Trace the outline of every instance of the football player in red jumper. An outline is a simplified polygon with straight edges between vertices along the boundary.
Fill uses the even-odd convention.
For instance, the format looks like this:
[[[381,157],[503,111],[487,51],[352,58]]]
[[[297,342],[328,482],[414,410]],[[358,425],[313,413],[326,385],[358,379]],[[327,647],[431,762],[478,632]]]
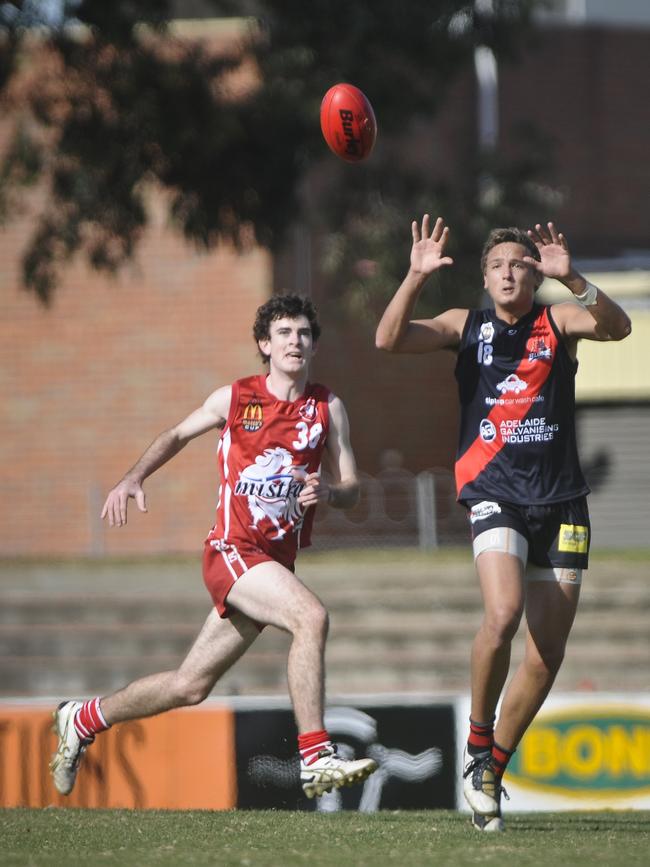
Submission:
[[[573,267],[567,241],[551,222],[527,232],[514,228],[492,230],[484,247],[481,264],[484,284],[492,305],[483,310],[451,309],[430,320],[411,320],[420,289],[432,273],[454,262],[445,252],[449,231],[440,217],[431,225],[427,214],[420,225],[413,221],[410,269],[378,325],[376,347],[394,352],[423,353],[449,348],[457,353],[456,375],[461,409],[459,439],[455,470],[458,499],[467,509],[484,606],[484,619],[473,644],[471,658],[471,710],[464,792],[478,830],[502,831],[501,780],[509,758],[544,701],[559,669],[577,606],[582,573],[587,568],[590,534],[586,496],[588,488],[579,465],[575,429],[575,381],[578,340],[618,341],[630,334],[631,323],[624,311],[601,290],[591,284]],[[525,609],[527,624],[525,657],[506,689],[495,729],[495,712],[509,672],[511,643]],[[572,301],[545,306],[535,303],[535,292],[546,276],[565,285]]]
[[[276,626],[292,636],[288,659],[288,684],[298,730],[302,787],[309,798],[363,780],[376,769],[375,761],[365,758],[349,761],[341,759],[324,726],[324,653],[329,617],[321,601],[293,573],[297,550],[309,544],[315,506],[320,503],[347,509],[357,502],[359,487],[355,458],[350,444],[348,418],[342,401],[323,386],[309,382],[308,372],[320,331],[312,302],[297,295],[275,296],[257,310],[253,333],[269,373],[244,378],[214,391],[199,408],[173,427],[160,434],[107,497],[102,513],[112,528],[126,525],[128,500],[133,497],[140,511],[147,512],[143,481],[196,437],[216,429],[221,431],[218,454],[221,483],[215,525],[204,542],[203,578],[215,604],[190,651],[178,669],[147,676],[108,696],[62,703],[54,713],[59,745],[50,765],[56,787],[63,795],[72,791],[83,754],[98,733],[118,722],[142,718],[204,701],[218,680],[254,642],[263,626]],[[328,472],[327,478],[320,473],[322,460]]]

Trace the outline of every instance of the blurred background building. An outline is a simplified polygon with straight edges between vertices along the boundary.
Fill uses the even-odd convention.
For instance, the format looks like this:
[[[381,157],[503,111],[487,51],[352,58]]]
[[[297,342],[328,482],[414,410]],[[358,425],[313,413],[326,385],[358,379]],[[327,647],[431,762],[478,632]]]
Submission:
[[[158,474],[147,482],[151,511],[119,533],[107,533],[98,516],[104,495],[158,432],[186,415],[217,386],[260,369],[250,331],[255,310],[274,290],[309,292],[319,307],[325,330],[314,373],[347,401],[360,468],[369,477],[357,517],[322,516],[322,544],[375,542],[377,532],[384,543],[464,541],[464,523],[454,504],[451,481],[457,418],[452,355],[408,358],[386,357],[372,347],[373,319],[345,316],[320,267],[321,234],[306,221],[295,226],[282,251],[274,256],[259,248],[240,254],[223,246],[207,254],[188,246],[168,228],[163,204],[151,203],[153,217],[134,262],[110,279],[80,264],[68,268],[48,309],[21,288],[20,261],[34,212],[12,214],[0,234],[0,269],[3,306],[0,347],[4,399],[2,405],[0,546],[5,555],[195,552],[211,521],[216,493],[215,437],[195,442],[177,458],[175,470]],[[581,345],[578,384],[580,449],[592,485],[595,546],[645,545],[650,521],[645,495],[650,479],[647,439],[650,397],[645,351],[650,335],[650,243],[647,203],[650,190],[650,115],[644,93],[650,74],[650,7],[644,2],[565,2],[538,13],[538,25],[513,64],[497,64],[490,52],[477,50],[475,67],[459,75],[433,124],[420,124],[404,159],[422,159],[423,170],[462,187],[468,167],[485,148],[514,153],[532,124],[549,144],[549,164],[542,179],[551,193],[551,207],[537,219],[554,219],[565,231],[585,273],[625,306],[633,320],[633,335],[621,345]],[[206,14],[205,4],[177,3],[178,31],[196,34],[196,22],[184,16]],[[386,449],[401,453],[400,484],[381,471]],[[201,17],[200,30],[219,42],[237,31]],[[407,222],[393,239],[406,267],[410,240]],[[316,165],[307,179],[317,191],[322,168]],[[434,484],[415,481],[422,471],[431,471]],[[8,142],[8,119],[0,127],[0,141]],[[547,287],[554,300],[564,296],[556,287]],[[478,287],[478,246],[473,252]]]
[[[198,573],[201,542],[212,524],[218,482],[215,437],[203,436],[146,483],[149,507],[146,517],[132,510],[127,528],[110,532],[99,519],[106,493],[156,436],[202,403],[214,387],[262,370],[251,333],[255,309],[275,291],[299,291],[311,295],[319,308],[324,330],[313,374],[345,399],[364,487],[359,505],[348,514],[322,509],[317,516],[316,550],[345,552],[329,564],[305,559],[305,573],[336,612],[330,655],[332,689],[446,689],[466,685],[468,641],[479,617],[469,549],[466,558],[445,560],[445,546],[467,545],[465,517],[456,503],[452,472],[458,418],[452,353],[396,358],[374,350],[374,328],[386,298],[396,288],[396,275],[374,294],[379,257],[353,254],[348,270],[362,287],[358,294],[344,294],[325,264],[338,248],[316,215],[334,176],[345,199],[363,194],[371,178],[362,167],[337,166],[322,142],[301,180],[302,209],[279,250],[225,243],[206,251],[186,242],[169,225],[166,192],[154,190],[147,198],[150,219],[134,257],[111,278],[76,259],[64,271],[47,307],[25,288],[22,255],[44,206],[40,192],[6,212],[0,236],[0,553],[2,558],[3,630],[0,657],[5,695],[107,690],[144,671],[172,665],[185,649],[207,604]],[[563,670],[563,684],[575,687],[588,667],[599,687],[646,688],[649,601],[642,574],[648,561],[650,380],[645,348],[650,344],[650,6],[644,0],[561,0],[536,11],[532,27],[507,63],[478,41],[472,63],[455,76],[432,120],[420,116],[402,132],[384,132],[381,93],[370,93],[379,119],[380,138],[370,163],[384,166],[384,180],[399,162],[416,172],[434,205],[413,191],[412,211],[394,222],[387,243],[406,270],[410,246],[409,221],[421,208],[434,207],[441,184],[462,196],[482,159],[480,206],[497,218],[504,195],[523,220],[555,220],[567,235],[580,269],[624,306],[633,320],[633,335],[621,344],[579,346],[578,444],[593,493],[590,499],[595,549],[640,550],[638,564],[632,570],[618,559],[594,570],[575,640],[580,647]],[[260,647],[229,675],[222,688],[233,693],[283,689],[284,637],[263,636]],[[207,41],[217,53],[242,36],[244,20],[214,20],[212,3],[176,3],[172,35]],[[484,223],[461,251],[465,266],[458,288],[434,288],[420,316],[480,295],[480,241]],[[476,214],[452,197],[449,219],[458,235],[475,228]],[[521,175],[498,182],[490,167],[521,165]],[[351,549],[394,548],[392,556],[366,559]],[[0,120],[0,150],[10,144],[11,112]],[[544,286],[544,300],[567,297],[558,286]],[[161,556],[133,574],[138,555]],[[400,562],[400,548],[423,548]],[[451,26],[462,36],[466,25],[461,15]],[[492,4],[479,0],[474,7],[489,14]],[[229,165],[214,165],[214,173],[228,173]]]

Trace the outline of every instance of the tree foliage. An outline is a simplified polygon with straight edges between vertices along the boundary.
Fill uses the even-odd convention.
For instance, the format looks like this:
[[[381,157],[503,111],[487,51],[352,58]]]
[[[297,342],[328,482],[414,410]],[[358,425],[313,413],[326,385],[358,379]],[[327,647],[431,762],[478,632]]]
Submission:
[[[525,184],[535,171],[535,148],[522,164],[468,166],[468,183],[461,192],[432,184],[414,165],[402,166],[390,146],[360,168],[334,164],[320,137],[318,110],[323,92],[337,80],[353,81],[370,95],[378,115],[382,137],[399,139],[412,124],[434,117],[455,77],[472,63],[476,45],[489,45],[499,57],[510,59],[529,27],[536,0],[493,0],[492,4],[443,0],[405,5],[386,0],[352,4],[338,0],[203,0],[202,9],[213,16],[237,16],[244,25],[226,50],[215,51],[210,39],[183,39],[167,24],[187,6],[162,0],[63,0],[56,15],[48,3],[0,4],[0,104],[15,126],[0,167],[0,217],[7,221],[20,211],[28,187],[44,198],[23,262],[25,284],[48,301],[67,262],[82,253],[94,268],[112,272],[133,256],[148,221],[147,202],[151,189],[164,190],[171,220],[190,242],[210,248],[222,240],[243,246],[252,235],[257,242],[278,250],[291,223],[303,218],[327,237],[323,266],[353,308],[370,288],[393,281],[405,251],[393,252],[396,236],[407,237],[411,215],[437,207],[462,228],[457,237],[461,246],[495,216],[507,218],[528,194]],[[305,196],[303,180],[328,160],[329,181],[317,204]],[[251,59],[257,72],[247,88],[236,90],[233,76]],[[487,171],[493,196],[484,196]]]

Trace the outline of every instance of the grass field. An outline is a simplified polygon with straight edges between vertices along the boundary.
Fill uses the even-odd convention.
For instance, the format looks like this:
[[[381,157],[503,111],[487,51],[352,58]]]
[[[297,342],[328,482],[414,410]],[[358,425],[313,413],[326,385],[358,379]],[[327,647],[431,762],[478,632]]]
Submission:
[[[0,867],[102,867],[107,864],[128,867],[215,865],[226,867],[385,867],[492,867],[551,867],[648,867],[650,863],[650,812],[581,812],[506,814],[507,830],[504,834],[482,835],[470,828],[468,816],[449,811],[314,814],[277,811],[189,812],[82,810],[56,808],[36,809],[0,809]],[[88,570],[91,566],[97,579],[90,587],[101,586],[100,578],[127,592],[138,592],[154,583],[158,591],[204,594],[193,557],[165,558],[137,561],[142,572],[151,576],[149,585],[140,577],[134,582],[132,569],[118,569],[120,561],[63,561],[54,565],[37,561],[0,561],[0,584],[16,592],[40,592],[44,586],[56,585],[62,592],[86,591]],[[404,552],[391,550],[316,552],[304,556],[305,573],[317,573],[322,566],[360,567],[371,574],[373,565],[399,562],[403,566]],[[626,563],[638,587],[645,587],[650,551],[598,551],[593,565]],[[409,563],[422,568],[431,565],[472,563],[468,548],[429,552],[409,551]],[[639,612],[647,609],[646,596],[634,596]],[[0,788],[7,777],[8,767],[0,768]],[[585,599],[601,590],[586,585]],[[647,691],[647,667],[643,667],[643,685]]]
[[[648,865],[650,861],[650,812],[580,812],[521,814],[510,816],[506,833],[487,835],[472,830],[466,816],[450,811],[315,814],[273,811],[205,812],[115,811],[59,809],[31,810],[0,810],[0,865],[67,865],[118,865],[122,867],[158,865],[218,865],[244,867],[322,867],[382,867],[389,864],[404,867],[464,867],[474,865],[586,867],[590,865]]]

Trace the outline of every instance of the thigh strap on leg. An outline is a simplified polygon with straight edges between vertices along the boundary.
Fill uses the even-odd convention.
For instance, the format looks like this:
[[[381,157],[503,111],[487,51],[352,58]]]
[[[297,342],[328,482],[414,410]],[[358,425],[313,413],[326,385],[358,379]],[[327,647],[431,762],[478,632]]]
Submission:
[[[550,567],[546,568],[533,565],[529,565],[526,570],[526,581],[542,581],[572,584],[581,584],[582,580],[582,568]]]
[[[519,558],[525,567],[528,554],[528,543],[524,536],[514,529],[507,527],[500,527],[487,530],[476,536],[473,542],[474,559],[486,551],[491,551],[511,554]]]

